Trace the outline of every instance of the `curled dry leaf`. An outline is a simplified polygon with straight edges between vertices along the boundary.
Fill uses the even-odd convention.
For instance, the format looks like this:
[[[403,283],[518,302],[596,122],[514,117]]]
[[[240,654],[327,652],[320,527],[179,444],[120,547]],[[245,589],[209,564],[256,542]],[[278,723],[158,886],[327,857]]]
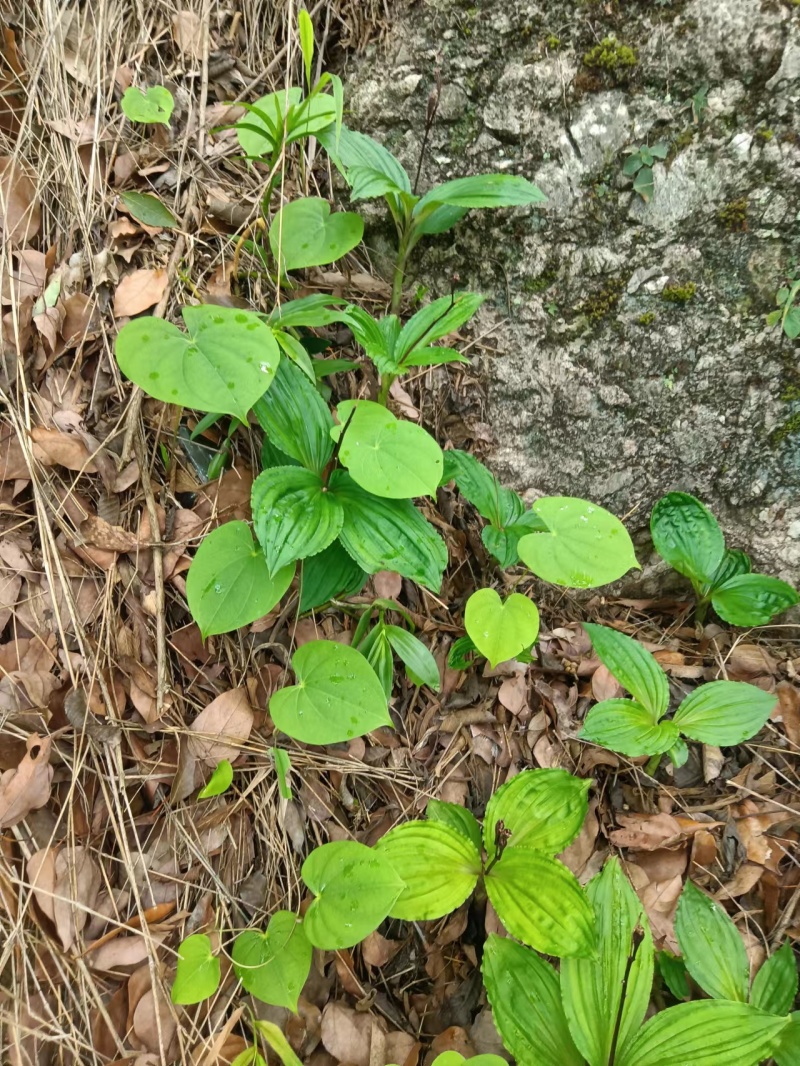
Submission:
[[[36,192],[35,177],[16,160],[4,155],[0,160],[0,228],[6,241],[13,245],[22,245],[36,236],[41,226],[41,208]]]
[[[30,297],[35,299],[44,291],[47,275],[47,262],[45,254],[29,248],[10,254],[8,267],[2,272],[1,301],[6,304],[18,304]]]
[[[595,700],[599,702],[609,699],[621,697],[624,694],[622,688],[605,665],[601,664],[597,669],[592,676],[592,694]]]
[[[197,60],[202,58],[204,45],[203,24],[202,20],[196,12],[184,9],[176,12],[172,17],[172,32],[173,38],[180,52],[192,59]]]
[[[80,523],[80,532],[86,543],[105,550],[117,552],[126,552],[135,551],[139,543],[137,537],[117,525],[113,525],[98,516],[90,516]]]
[[[253,714],[245,689],[241,688],[227,691],[214,699],[198,716],[190,727],[192,732],[189,741],[189,750],[197,758],[215,767],[223,758],[232,761],[238,757],[241,747],[249,736],[253,723]]]
[[[31,431],[34,455],[45,466],[58,465],[63,466],[70,470],[88,473],[97,473],[97,467],[84,442],[77,436],[41,426],[35,426]]]
[[[373,1027],[377,1027],[377,1023],[370,1014],[359,1013],[339,1002],[331,1002],[325,1007],[322,1015],[321,1034],[323,1046],[337,1061],[355,1066],[370,1066],[373,1037]]]
[[[32,734],[26,741],[26,753],[16,769],[7,770],[0,777],[0,828],[7,828],[15,825],[32,811],[45,805],[50,797],[53,774],[53,768],[48,764],[52,743],[50,738]]]
[[[136,270],[122,278],[115,292],[113,311],[115,317],[132,316],[140,313],[157,304],[166,290],[168,279],[167,270],[160,268]]]
[[[28,860],[26,869],[29,883],[33,891],[34,897],[41,910],[50,920],[54,921],[55,888],[56,878],[55,862],[56,848],[46,847],[33,853]]]
[[[87,922],[90,911],[94,909],[102,883],[101,872],[88,848],[79,845],[60,850],[55,857],[55,881],[53,915],[56,928],[64,950],[68,950],[74,943]]]
[[[635,849],[650,850],[677,844],[682,839],[683,833],[680,823],[673,816],[663,813],[653,815],[643,814],[627,814],[617,813],[617,820],[622,828],[612,831],[609,836],[611,843],[617,846]]]

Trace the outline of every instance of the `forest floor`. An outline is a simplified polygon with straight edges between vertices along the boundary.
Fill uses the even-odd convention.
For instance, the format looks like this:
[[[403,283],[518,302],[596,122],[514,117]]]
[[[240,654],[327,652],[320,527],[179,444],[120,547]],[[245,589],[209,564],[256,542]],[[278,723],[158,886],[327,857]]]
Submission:
[[[263,174],[240,159],[234,133],[223,128],[243,112],[229,101],[254,99],[299,73],[298,51],[283,6],[252,0],[239,12],[208,4],[178,11],[163,3],[69,5],[45,0],[22,5],[0,41],[0,213],[2,217],[0,430],[0,1061],[13,1064],[228,1063],[247,1046],[249,1009],[280,1024],[300,1058],[313,1066],[429,1063],[434,1051],[500,1051],[476,968],[483,936],[497,927],[490,908],[482,930],[469,906],[436,923],[389,923],[353,951],[318,952],[296,1016],[249,1001],[229,971],[217,996],[191,1009],[172,1005],[169,992],[179,940],[195,931],[262,926],[274,909],[303,903],[299,864],[318,843],[351,837],[371,844],[400,819],[421,814],[430,796],[465,805],[480,815],[494,789],[525,766],[560,767],[594,780],[588,820],[563,859],[583,883],[619,854],[646,910],[659,947],[676,949],[672,917],[687,876],[722,903],[738,925],[754,967],[784,938],[800,939],[797,788],[800,745],[800,653],[796,627],[774,625],[750,632],[693,622],[691,600],[577,599],[519,571],[512,581],[540,604],[543,624],[536,661],[462,672],[447,667],[448,649],[463,630],[462,605],[473,588],[504,583],[483,549],[476,512],[445,488],[439,500],[451,562],[439,597],[386,572],[346,605],[296,617],[296,598],[243,631],[203,641],[186,605],[185,574],[203,533],[232,518],[249,519],[250,486],[258,470],[256,428],[236,432],[229,468],[209,483],[207,468],[223,443],[215,429],[190,444],[187,413],[144,398],[122,378],[113,355],[115,334],[129,317],[146,311],[177,321],[180,306],[201,300],[268,310],[270,283],[238,245],[257,217]],[[269,696],[286,682],[292,651],[311,638],[346,638],[356,609],[377,595],[398,599],[441,666],[441,692],[400,683],[390,706],[395,726],[326,750],[290,742],[293,799],[280,798],[273,760]],[[648,776],[644,764],[574,740],[589,704],[623,691],[594,655],[580,620],[598,618],[641,640],[666,670],[676,700],[704,679],[744,680],[778,694],[774,717],[753,741],[724,751],[695,745],[685,767]],[[446,444],[485,454],[493,441],[480,412],[480,377],[461,368],[417,379],[393,398]],[[320,2],[313,9],[323,50],[356,48],[380,29],[384,8]],[[389,289],[361,252],[307,280],[309,289],[386,304]],[[134,127],[121,115],[119,96],[130,85],[166,84],[177,100],[171,126]],[[126,190],[157,194],[179,222],[166,228],[136,221],[119,195]],[[199,801],[197,790],[233,748],[235,785],[221,797]],[[341,392],[354,396],[368,379],[360,371],[341,376]],[[347,335],[328,335],[348,358]]]

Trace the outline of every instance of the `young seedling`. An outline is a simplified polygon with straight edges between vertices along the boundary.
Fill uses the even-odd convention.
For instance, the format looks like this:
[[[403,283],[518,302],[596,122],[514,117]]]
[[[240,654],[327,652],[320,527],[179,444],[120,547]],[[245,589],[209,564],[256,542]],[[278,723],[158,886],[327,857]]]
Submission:
[[[775,615],[800,602],[797,592],[788,584],[776,578],[751,573],[751,560],[747,554],[738,550],[726,549],[724,534],[712,513],[696,498],[686,493],[672,492],[657,502],[651,516],[651,535],[658,554],[677,571],[690,579],[697,596],[697,620],[703,622],[709,603],[724,621],[740,626],[766,625]]]
[[[634,191],[647,203],[652,197],[654,189],[653,165],[656,159],[662,160],[666,158],[669,150],[666,144],[660,142],[652,146],[642,145],[638,149],[634,148],[627,149],[627,158],[623,166],[623,173],[627,178],[632,178]]]
[[[780,323],[783,332],[791,340],[796,339],[800,334],[800,307],[797,302],[800,291],[800,280],[792,280],[789,285],[781,288],[777,293],[775,298],[778,309],[769,313],[766,317],[767,324],[772,328]]]
[[[132,122],[144,124],[161,124],[168,125],[174,108],[174,99],[170,91],[163,86],[157,85],[144,90],[132,86],[126,90],[122,97],[120,105],[124,114]]]
[[[408,679],[416,686],[426,685],[434,691],[438,691],[440,687],[439,667],[428,648],[413,634],[414,624],[409,614],[397,602],[377,597],[363,612],[353,635],[352,644],[365,656],[377,675],[383,687],[387,699],[391,697],[394,675],[394,655],[398,657],[404,665]],[[389,610],[400,614],[409,626],[410,631],[386,622],[385,617]],[[376,624],[370,627],[373,616],[377,612],[378,618]]]
[[[666,718],[670,700],[667,677],[655,658],[636,640],[606,626],[584,623],[598,657],[620,684],[632,694],[633,698],[611,698],[596,704],[586,717],[579,737],[632,757],[647,755],[654,757],[648,772],[654,772],[662,754],[667,752],[674,766],[682,766],[689,755],[683,738],[717,746],[732,746],[748,740],[762,728],[775,706],[777,698],[752,684],[719,680],[700,685],[684,699],[671,719]]]

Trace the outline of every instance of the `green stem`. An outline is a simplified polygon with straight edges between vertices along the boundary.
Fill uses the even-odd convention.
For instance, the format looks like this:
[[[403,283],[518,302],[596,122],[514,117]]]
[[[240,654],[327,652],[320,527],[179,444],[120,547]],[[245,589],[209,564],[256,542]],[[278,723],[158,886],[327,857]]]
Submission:
[[[400,234],[398,249],[393,276],[390,309],[390,314],[397,315],[401,309],[406,263],[411,247],[412,228],[408,226]],[[392,384],[398,375],[389,372],[381,374],[377,402],[385,406],[387,405],[389,392]]]
[[[662,758],[662,753],[652,756],[645,767],[645,772],[649,777],[654,777]]]

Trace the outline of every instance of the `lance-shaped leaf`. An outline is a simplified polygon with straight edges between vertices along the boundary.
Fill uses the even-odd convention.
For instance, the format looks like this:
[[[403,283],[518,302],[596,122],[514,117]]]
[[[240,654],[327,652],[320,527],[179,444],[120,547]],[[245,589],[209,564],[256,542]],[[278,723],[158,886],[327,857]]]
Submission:
[[[759,626],[768,624],[773,617],[800,602],[800,598],[794,588],[779,579],[759,574],[745,573],[728,579],[725,583],[715,588],[712,595],[712,605],[719,616],[732,625],[743,626]]]
[[[676,570],[698,585],[709,582],[713,577],[723,559],[725,552],[724,535],[712,513],[696,498],[686,493],[671,492],[657,502],[651,515],[651,534],[657,553]]]
[[[416,204],[413,212],[414,218],[423,218],[428,215],[433,207],[444,204],[468,209],[475,208],[494,208],[510,206],[522,206],[538,203],[544,203],[548,200],[537,187],[521,176],[493,173],[451,180],[435,187]]]
[[[295,652],[291,663],[298,683],[273,693],[268,707],[277,728],[297,740],[312,744],[331,744],[345,741],[385,725],[391,725],[385,694],[375,673],[363,655],[354,648],[332,641],[319,640],[306,643]]]
[[[595,705],[586,716],[579,737],[583,739],[632,757],[660,754],[671,749],[679,741],[679,728],[673,720],[664,720],[654,724],[652,713],[636,701],[618,698],[611,698]]]
[[[597,655],[619,683],[631,693],[637,702],[650,711],[654,723],[667,711],[669,701],[669,688],[666,675],[655,659],[638,641],[607,626],[584,623]]]
[[[787,941],[761,966],[753,982],[750,997],[751,1005],[776,1015],[785,1015],[790,1012],[798,993],[798,971],[791,943]]]
[[[741,743],[751,738],[762,728],[777,703],[777,696],[745,682],[717,681],[704,684],[695,689],[681,704],[673,719],[683,735],[700,742],[723,747]]]
[[[368,576],[355,562],[339,542],[336,541],[321,553],[303,561],[302,567],[300,608],[301,614],[323,605],[332,599],[346,597],[360,591],[366,582]]]
[[[329,201],[316,197],[308,197],[288,202],[278,211],[271,224],[269,234],[270,247],[283,272],[329,264],[340,258],[355,247],[363,237],[364,222],[360,215],[350,212],[331,212]]]
[[[426,816],[428,820],[444,824],[460,833],[470,840],[479,854],[482,846],[481,829],[473,814],[462,806],[444,801],[430,799],[426,808]]]
[[[296,465],[269,469],[261,473],[252,485],[251,502],[255,531],[264,552],[270,575],[297,560],[318,554],[336,539],[342,527],[344,517],[341,504],[336,495],[328,492],[319,475]]]
[[[429,650],[421,641],[406,630],[394,625],[384,625],[386,636],[393,650],[399,657],[405,665],[407,674],[415,685],[426,685],[434,691],[438,691],[440,687],[439,669],[435,659]]]
[[[513,936],[543,953],[559,957],[593,955],[595,948],[595,923],[592,907],[574,875],[561,863],[529,848],[507,846],[498,861],[485,871],[485,883],[488,897],[504,926]]]
[[[800,1011],[795,1011],[789,1018],[789,1023],[780,1035],[780,1042],[773,1054],[777,1066],[800,1066]]]
[[[345,176],[349,182],[349,173],[352,168],[365,168],[377,172],[408,196],[412,194],[410,178],[402,166],[384,146],[369,136],[342,126],[337,143],[334,129],[325,130],[319,137],[320,142],[339,167],[344,171]]]
[[[445,824],[432,821],[410,821],[391,830],[380,839],[375,848],[390,864],[405,884],[405,888],[392,906],[389,916],[411,921],[429,920],[439,918],[458,908],[474,890],[481,871],[480,855],[472,842],[461,833]]]
[[[273,445],[308,469],[321,475],[335,447],[329,432],[334,425],[333,419],[324,400],[302,371],[287,359],[283,359],[270,389],[253,407],[256,417]]]
[[[618,1060],[618,1066],[735,1066],[754,1066],[770,1056],[777,1046],[788,1019],[776,1018],[743,1003],[725,1001],[703,1000],[670,1007],[650,1019],[624,1049]]]
[[[461,293],[455,296],[442,297],[425,306],[407,321],[399,335],[396,347],[396,354],[399,364],[411,365],[410,357],[414,351],[426,348],[458,329],[472,317],[485,299],[483,295],[472,293]]]
[[[477,509],[480,515],[497,527],[503,527],[518,521],[523,515],[525,508],[523,501],[517,494],[501,485],[497,479],[482,463],[469,453],[456,449],[444,452],[444,465],[442,484],[454,479],[460,493]],[[545,530],[544,522],[540,520],[540,529]]]
[[[549,532],[528,534],[518,541],[519,558],[539,577],[554,584],[574,588],[596,587],[617,580],[632,568],[639,568],[629,534],[620,521],[608,511],[584,500],[568,497],[547,497],[536,501],[531,509],[543,520]]]
[[[587,794],[592,781],[578,778],[560,769],[537,769],[523,771],[495,791],[487,806],[484,822],[484,845],[490,860],[494,857],[496,830],[499,822],[510,835],[511,844],[518,848],[529,848],[550,856],[561,852],[574,840],[584,823],[588,810]]]
[[[535,953],[510,939],[491,934],[485,945],[482,968],[487,994],[492,1010],[492,1017],[505,1046],[519,1063],[540,1066],[585,1066],[585,1061],[572,1040],[562,1005],[558,973]]]
[[[232,415],[246,423],[249,410],[271,385],[280,360],[280,351],[271,330],[254,314],[236,309],[202,305],[197,307],[185,307],[182,312],[188,335],[171,323],[152,317],[134,319],[125,325],[117,337],[116,354],[121,370],[148,394],[167,403],[178,404],[198,410]]]
[[[714,999],[747,1002],[749,986],[749,963],[742,939],[735,925],[721,905],[715,902],[694,886],[691,881],[687,881],[680,897],[675,920],[675,930],[687,969],[696,982]]]
[[[171,991],[171,998],[173,1003],[186,1005],[198,1003],[212,995],[218,989],[220,978],[220,959],[213,954],[210,938],[203,934],[195,934],[183,940],[178,949],[177,968]]]
[[[233,969],[246,991],[262,1002],[297,1012],[298,997],[311,969],[312,947],[305,933],[302,920],[292,912],[282,910],[273,914],[265,932],[246,930],[236,938],[232,951]]]
[[[617,1045],[620,1049],[638,1030],[644,1019],[650,999],[654,966],[654,949],[646,915],[618,860],[614,858],[607,861],[601,874],[592,879],[585,890],[596,914],[598,955],[596,959],[564,959],[561,965],[561,984],[563,1004],[573,1038],[591,1066],[607,1066],[616,1031],[618,1030]],[[626,972],[625,1001],[621,1002]]]
[[[335,950],[353,946],[374,931],[387,916],[404,887],[403,882],[387,860],[374,849],[353,841],[340,841],[323,845],[314,849],[304,863],[301,872],[302,878],[315,897],[304,918],[304,929],[307,937],[314,946],[326,950]]]

